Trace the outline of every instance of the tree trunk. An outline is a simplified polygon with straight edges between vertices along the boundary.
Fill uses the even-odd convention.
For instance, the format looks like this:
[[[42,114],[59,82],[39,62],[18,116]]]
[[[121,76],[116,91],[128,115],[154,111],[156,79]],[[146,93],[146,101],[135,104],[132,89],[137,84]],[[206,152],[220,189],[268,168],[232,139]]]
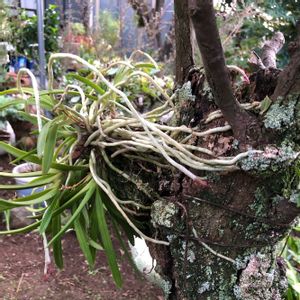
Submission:
[[[191,31],[191,27],[188,10],[188,0],[174,0],[175,27],[175,41],[176,45],[175,80],[178,86],[181,86],[187,78],[190,70],[194,67],[194,53],[192,45],[191,37],[192,37]]]
[[[229,132],[209,135],[204,138],[191,137],[187,144],[203,147],[210,147],[216,156],[236,156],[239,152],[234,143],[234,138],[244,139],[249,132],[249,124],[260,124],[264,135],[264,142],[259,146],[262,153],[253,154],[240,161],[238,170],[230,172],[218,172],[194,171],[202,180],[192,180],[177,171],[162,170],[153,168],[149,173],[149,165],[142,169],[131,162],[119,161],[118,164],[127,170],[131,177],[140,179],[140,184],[146,184],[153,197],[145,199],[145,195],[126,182],[126,189],[120,189],[122,179],[114,173],[109,175],[114,190],[120,194],[120,198],[134,199],[143,203],[152,202],[151,221],[153,227],[148,229],[152,236],[170,242],[169,247],[150,243],[150,251],[159,263],[155,270],[161,274],[165,293],[169,299],[231,300],[235,299],[250,300],[282,300],[287,285],[282,262],[278,256],[282,248],[279,243],[287,233],[300,211],[293,199],[299,194],[297,188],[300,178],[296,176],[295,160],[298,156],[300,123],[300,85],[298,77],[300,48],[299,41],[293,44],[291,62],[283,72],[277,71],[279,81],[269,83],[273,88],[265,87],[274,102],[267,112],[251,117],[237,103],[229,81],[222,48],[220,44],[211,1],[193,1],[191,14],[207,77],[213,92],[213,98],[225,117],[205,124],[204,119],[216,108],[204,83],[204,74],[197,75],[197,89],[193,89],[195,79],[189,75],[194,64],[193,51],[190,40],[190,24],[188,17],[187,1],[175,0],[176,40],[177,57],[176,62],[176,78],[178,86],[182,86],[186,80],[190,80],[192,85],[185,85],[178,90],[180,110],[180,118],[177,123],[193,127],[196,118],[201,131],[224,125],[224,120],[228,121],[233,129],[233,137]],[[251,100],[257,82],[252,82],[250,88],[246,86],[242,94]],[[255,125],[252,137],[261,133],[261,128]],[[277,96],[284,96],[284,101],[277,100]],[[180,93],[190,87],[189,93]],[[273,146],[266,146],[271,139]],[[292,182],[290,178],[299,178]],[[239,120],[244,124],[240,127]],[[195,97],[190,96],[191,91]]]
[[[123,40],[124,30],[125,12],[125,2],[121,0],[118,0],[119,14],[119,48],[123,50],[122,51],[121,53],[125,54],[124,48],[124,44]]]
[[[198,184],[180,176],[173,178],[171,185],[170,200],[177,204],[178,210],[171,219],[172,226],[167,228],[166,223],[161,222],[160,231],[162,235],[170,240],[170,249],[172,264],[172,273],[170,277],[174,283],[171,298],[178,299],[281,299],[287,286],[283,271],[278,262],[278,242],[284,237],[300,210],[289,200],[293,192],[285,193],[285,177],[290,170],[289,163],[275,167],[276,163],[265,172],[259,169],[263,166],[250,166],[248,160],[240,170],[232,173],[208,174],[207,185]],[[212,1],[191,1],[190,11],[206,73],[216,103],[233,129],[234,136],[243,141],[250,125],[258,122],[237,104],[230,83],[214,15]],[[299,61],[294,44],[292,62],[279,78],[274,95],[287,96],[292,90],[299,92],[300,85],[295,75],[299,68]],[[180,42],[186,47],[186,42],[177,38],[177,54],[181,60],[176,66],[176,70],[184,73],[186,62],[190,57],[188,51],[185,60],[181,58]],[[194,106],[190,106],[191,110],[187,113],[188,99],[182,105],[186,114],[195,115]],[[175,73],[180,84],[188,77]],[[277,137],[278,148],[283,140],[282,131]],[[260,136],[260,129],[256,125],[254,135]],[[299,106],[299,97],[295,96],[293,101]],[[288,76],[289,89],[283,84]],[[204,103],[204,99],[199,99],[200,92],[195,100]],[[201,141],[197,144],[201,146],[206,143]],[[296,125],[291,130],[299,130]],[[261,159],[260,164],[267,163]],[[177,24],[178,29],[184,26]],[[177,18],[177,23],[182,20]]]
[[[162,15],[162,11],[164,7],[165,1],[163,0],[156,0],[155,3],[155,10],[156,14],[160,16],[159,19],[161,20]],[[162,44],[162,38],[160,28],[161,22],[159,22],[155,38],[156,38],[156,45],[155,45],[157,49],[161,48]]]
[[[91,2],[90,0],[84,0],[86,1],[82,1],[81,6],[82,4],[82,21],[85,31],[86,34],[90,34],[91,33],[90,31],[89,20],[90,16]]]

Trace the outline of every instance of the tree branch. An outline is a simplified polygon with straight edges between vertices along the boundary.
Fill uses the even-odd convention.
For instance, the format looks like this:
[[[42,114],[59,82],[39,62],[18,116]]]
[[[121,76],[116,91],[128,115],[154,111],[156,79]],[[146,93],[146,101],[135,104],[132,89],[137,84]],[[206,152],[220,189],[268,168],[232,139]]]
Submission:
[[[141,0],[128,0],[129,3],[136,12],[136,13],[138,17],[138,27],[144,27],[150,21],[151,17],[151,11],[148,6],[147,1]]]
[[[235,137],[243,143],[247,141],[250,127],[256,127],[256,120],[241,108],[241,107],[235,99],[231,86],[227,67],[226,66],[223,50],[216,22],[215,13],[212,0],[189,0],[189,12],[194,28],[198,45],[200,50],[207,78],[213,93],[215,101],[221,110],[225,118],[232,127]]]
[[[284,44],[285,40],[283,34],[280,32],[276,32],[273,36],[271,40],[266,41],[263,46],[262,51],[261,57],[263,65],[267,68],[276,68],[276,55],[280,50]]]
[[[273,101],[276,101],[279,96],[284,98],[289,94],[296,93],[300,93],[300,76],[299,78],[300,70],[300,21],[298,21],[296,26],[297,32],[297,37],[295,41],[290,43],[289,46],[290,62],[280,74],[278,78],[277,84],[274,92],[271,97]]]

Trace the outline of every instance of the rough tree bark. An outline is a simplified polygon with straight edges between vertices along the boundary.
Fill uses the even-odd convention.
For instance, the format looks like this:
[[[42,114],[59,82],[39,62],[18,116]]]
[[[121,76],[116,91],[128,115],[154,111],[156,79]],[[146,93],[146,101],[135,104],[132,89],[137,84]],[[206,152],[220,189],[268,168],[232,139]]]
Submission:
[[[263,114],[256,113],[250,116],[240,108],[231,89],[215,21],[212,0],[190,1],[190,12],[212,95],[208,91],[203,79],[205,74],[197,75],[197,90],[191,88],[188,93],[180,93],[192,85],[183,85],[186,80],[191,80],[189,74],[194,64],[192,47],[190,41],[191,33],[187,0],[175,0],[176,42],[177,51],[176,68],[176,79],[179,87],[184,86],[178,92],[180,111],[180,118],[177,122],[191,127],[195,126],[195,108],[200,108],[202,117],[196,123],[203,130],[222,125],[226,121],[230,123],[233,129],[231,133],[218,134],[201,139],[193,137],[187,142],[192,145],[210,146],[217,156],[234,156],[240,152],[235,146],[234,139],[245,139],[249,132],[249,126],[253,128],[252,139],[255,134],[260,135],[261,129],[255,124],[260,124],[264,137],[264,143],[255,146],[265,152],[241,160],[239,171],[214,173],[194,171],[198,176],[207,178],[202,181],[193,181],[176,171],[155,169],[150,172],[131,162],[122,161],[116,162],[128,171],[132,177],[137,177],[153,194],[153,199],[148,199],[132,185],[126,183],[126,189],[120,189],[122,180],[119,175],[112,173],[108,175],[114,190],[120,194],[120,198],[133,199],[145,203],[152,202],[150,234],[154,237],[170,241],[169,247],[149,243],[151,252],[158,262],[157,271],[163,276],[165,291],[169,299],[231,300],[235,299],[250,300],[281,300],[287,286],[281,261],[278,257],[280,250],[279,243],[290,229],[291,225],[300,212],[293,199],[298,192],[297,187],[298,182],[293,181],[287,184],[287,177],[292,178],[295,174],[294,162],[296,158],[295,151],[299,151],[300,87],[299,75],[300,61],[300,38],[290,46],[292,55],[290,64],[279,74],[277,85],[268,90],[273,103],[267,112]],[[216,108],[212,98],[222,112],[225,119],[217,119],[208,124],[203,121],[206,116]],[[251,88],[245,87],[244,97],[249,99],[253,98],[256,82],[251,82]],[[190,97],[190,92],[194,92],[194,97]],[[266,145],[271,140],[273,145]],[[154,194],[159,194],[159,200]]]

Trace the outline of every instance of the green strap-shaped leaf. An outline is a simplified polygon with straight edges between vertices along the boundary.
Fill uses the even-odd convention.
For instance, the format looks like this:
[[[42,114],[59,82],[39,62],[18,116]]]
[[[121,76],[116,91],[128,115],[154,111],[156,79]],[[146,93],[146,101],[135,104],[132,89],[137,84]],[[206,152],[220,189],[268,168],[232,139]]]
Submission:
[[[117,70],[113,80],[114,82],[114,84],[116,84],[122,81],[127,79],[127,75],[132,72],[127,66],[120,66]]]
[[[39,164],[41,163],[41,159],[40,159],[35,155],[29,154],[31,155],[27,155],[28,153],[29,152],[25,151],[19,149],[15,147],[0,141],[0,148],[7,152],[15,157],[25,157],[26,155],[26,161],[34,163]]]
[[[58,125],[63,119],[63,118],[62,114],[54,119],[44,125],[42,129],[39,133],[37,144],[37,153],[40,158],[44,155],[45,155],[45,151],[48,151],[47,147],[51,147],[51,149],[54,153],[54,149],[56,140]],[[55,141],[53,141],[53,138],[55,138]],[[54,143],[54,146],[51,144]]]
[[[88,241],[92,248],[91,251],[94,247],[95,250],[103,251],[104,250],[102,245],[90,238],[89,241]]]
[[[67,77],[75,79],[89,86],[99,93],[101,95],[103,95],[105,92],[101,87],[92,81],[75,73],[69,73],[67,76]]]
[[[116,238],[119,240],[121,247],[123,250],[127,259],[135,272],[138,273],[139,273],[139,271],[136,265],[133,260],[131,255],[129,252],[125,242],[124,243],[124,239],[121,235],[120,231],[119,226],[115,220],[113,219],[112,218],[112,223],[114,230],[116,234]],[[127,243],[127,239],[125,237],[125,239]]]
[[[39,94],[42,95],[51,95],[56,94],[61,95],[65,93],[65,90],[63,89],[53,89],[55,90],[48,91],[44,91]],[[80,96],[80,93],[76,91],[69,90],[68,93],[69,95]],[[98,98],[95,96],[88,94],[85,95],[85,96],[90,99],[94,101],[96,101]]]
[[[137,63],[133,65],[137,68],[147,68],[156,69],[156,66],[154,64],[150,63],[146,63],[140,62],[141,63]],[[157,70],[159,71],[158,68]]]
[[[78,140],[74,137],[72,136],[67,136],[64,140],[64,141],[60,143],[60,144],[56,149],[54,155],[53,160],[55,160],[57,159],[59,155],[64,156],[65,152],[68,151],[69,153],[71,146]],[[64,152],[63,150],[64,148]],[[65,150],[66,149],[68,150]]]
[[[6,90],[0,92],[0,96],[11,94],[20,94],[20,93],[19,89],[15,88]],[[27,94],[31,94],[33,95],[34,93],[33,88],[28,88],[22,87],[23,92]]]
[[[59,238],[55,241],[54,241],[52,246],[53,250],[53,254],[55,263],[58,268],[62,269],[64,265],[63,262],[62,244],[60,238]],[[52,233],[51,231],[53,237],[54,236],[60,231],[61,227],[61,217],[59,214],[58,216],[54,216],[52,219],[51,225]]]
[[[71,196],[69,195],[73,195],[77,196],[76,200],[85,192],[83,191],[79,196],[78,190],[81,191],[78,188],[77,193],[77,195],[75,190],[74,193],[70,193],[70,192],[66,190],[62,191],[56,191],[56,197],[48,207],[46,211],[43,215],[42,222],[38,232],[42,233],[46,232],[47,228],[51,221],[51,219],[55,217],[60,215],[63,211],[63,206],[60,205],[62,201],[62,199],[69,199],[67,198]],[[57,213],[58,210],[60,210],[60,213]]]
[[[56,194],[52,202],[51,203],[47,208],[43,216],[41,224],[39,228],[39,231],[41,234],[46,232],[47,229],[53,217],[53,213],[58,206],[58,205],[60,198],[60,192],[56,190]],[[59,216],[58,214],[57,216]]]
[[[21,150],[15,147],[0,141],[0,149],[2,149],[15,157],[25,159],[26,157],[26,161],[41,165],[42,161],[42,160],[35,155],[31,154],[29,153],[31,152]],[[84,170],[88,169],[88,165],[83,165],[71,166],[66,164],[56,163],[51,163],[51,168],[58,170],[65,171],[80,170]]]
[[[33,216],[29,216],[26,218],[40,219],[42,218],[44,211],[45,213],[46,207],[42,207],[40,206],[37,208],[35,208],[31,206],[27,206],[26,209],[30,212],[32,212],[36,214]],[[38,218],[36,217],[37,215],[41,217]]]
[[[51,121],[47,123],[43,126],[43,127],[39,134],[37,144],[37,151],[38,157],[42,158],[42,156],[44,152],[46,141],[47,135],[50,128],[52,124]]]
[[[74,224],[74,228],[76,233],[77,239],[79,243],[81,249],[88,263],[91,268],[94,266],[95,260],[95,255],[92,254],[89,243],[89,239],[84,225],[84,219],[81,213],[78,218],[75,219]],[[76,205],[74,208],[74,213],[76,210]]]
[[[45,175],[48,172],[51,166],[55,150],[57,133],[58,125],[59,124],[55,123],[50,126],[46,139],[46,141],[44,147],[44,153],[42,161],[42,171]]]
[[[55,102],[51,101],[50,97],[46,96],[40,96],[40,104],[41,108],[51,111],[54,105],[54,103]],[[35,98],[32,96],[26,100],[28,104],[33,104],[33,106],[36,102]]]
[[[35,125],[37,125],[37,120],[36,116],[29,114],[23,111],[19,111],[18,114],[21,117],[27,121]],[[45,124],[47,124],[45,123],[52,121],[44,116],[41,116],[43,126]]]
[[[65,232],[65,231],[71,227],[73,223],[76,219],[83,208],[86,205],[93,195],[95,191],[96,185],[92,180],[88,191],[86,192],[84,197],[70,218],[67,222],[61,229],[52,239],[49,243],[50,246],[54,241],[62,236]]]
[[[4,172],[0,172],[0,176],[2,177],[13,178],[18,178],[35,177],[43,175],[41,171],[34,171],[36,172],[19,173]],[[53,174],[55,173],[50,173]],[[49,176],[49,173],[48,174]]]
[[[96,196],[95,200],[96,202],[97,220],[98,218],[99,231],[101,232],[101,236],[103,245],[105,251],[109,266],[113,276],[116,286],[120,288],[122,285],[122,280],[119,268],[117,263],[116,256],[108,228],[105,218],[104,204],[103,203],[98,189],[97,188],[96,192]]]
[[[42,203],[45,201],[47,201],[54,197],[57,192],[56,189],[48,189],[47,192],[42,194],[42,195],[31,200],[24,201],[22,200],[26,197],[15,199],[17,200],[8,200],[0,199],[0,212],[10,209],[18,207],[28,206],[36,204]]]
[[[20,228],[12,230],[2,231],[0,231],[0,235],[17,234],[30,232],[37,228],[39,225],[41,221],[38,221],[25,227]]]
[[[33,150],[26,152],[25,153],[23,156],[20,156],[16,158],[12,161],[11,160],[11,164],[17,164],[18,162],[23,160],[26,161],[26,158],[30,156],[30,155],[34,155],[36,151],[36,149],[33,149]]]
[[[0,141],[0,149],[2,149],[17,158],[22,157],[22,159],[26,159],[26,161],[34,163],[41,165],[42,161],[38,156],[29,153],[29,152],[21,150],[15,147]],[[80,170],[84,170],[88,169],[88,165],[75,165],[71,166],[67,164],[57,163],[51,163],[51,168],[63,171]]]
[[[61,175],[59,174],[48,174],[39,177],[26,184],[22,185],[0,185],[0,190],[20,190],[24,189],[33,188],[46,185],[51,183]]]
[[[33,193],[32,194],[27,196],[14,199],[8,201],[15,202],[25,202],[37,199],[38,198],[42,197],[48,193],[48,192],[53,190],[55,191],[57,187],[56,188],[56,184],[55,186],[51,186],[51,187],[41,191]]]
[[[96,250],[103,250],[103,246],[99,244],[96,242],[99,242],[101,237],[100,235],[98,222],[97,217],[95,198],[92,205],[91,205],[89,213],[90,223],[89,231],[90,241],[89,240],[91,247],[92,245],[91,253],[92,251],[92,255],[96,255]],[[96,244],[92,243],[95,242]]]
[[[90,227],[90,218],[89,216],[87,207],[85,206],[82,210],[81,214],[84,219],[85,227],[88,228]]]
[[[63,171],[73,171],[71,170],[75,171],[78,170],[78,171],[82,170],[86,170],[88,169],[88,165],[74,165],[70,166],[69,164],[56,163],[52,163],[51,166],[51,168]]]
[[[62,194],[62,198],[65,202],[56,209],[53,214],[56,215],[58,215],[62,213],[65,209],[70,208],[71,208],[75,201],[76,201],[81,198],[82,198],[83,195],[88,192],[92,185],[92,183],[91,181],[87,183],[83,183],[83,184],[78,186],[75,190],[68,193],[69,195]]]
[[[12,100],[8,102],[1,105],[0,106],[0,111],[1,111],[8,108],[8,107],[20,104],[24,104],[24,100]]]
[[[138,235],[127,222],[119,212],[119,211],[116,210],[115,207],[110,200],[106,194],[101,191],[100,192],[102,201],[104,202],[106,208],[109,212],[113,219],[119,224],[126,234],[129,241],[133,246],[134,244],[134,236],[138,236]]]

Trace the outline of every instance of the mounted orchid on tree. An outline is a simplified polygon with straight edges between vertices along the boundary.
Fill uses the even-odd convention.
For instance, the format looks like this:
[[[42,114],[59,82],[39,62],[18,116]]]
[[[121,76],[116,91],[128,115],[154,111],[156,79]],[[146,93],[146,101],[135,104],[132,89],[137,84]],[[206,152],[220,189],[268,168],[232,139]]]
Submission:
[[[46,187],[42,191],[23,198],[0,201],[0,210],[5,211],[15,207],[42,204],[35,211],[35,222],[25,228],[2,233],[19,233],[36,229],[50,237],[48,245],[53,247],[54,260],[59,267],[63,266],[61,240],[65,232],[71,228],[75,230],[79,243],[89,265],[94,266],[96,250],[104,250],[116,284],[121,286],[121,276],[111,238],[113,228],[127,254],[125,241],[133,242],[135,236],[144,238],[157,262],[156,271],[160,274],[166,297],[174,299],[281,299],[286,289],[286,282],[276,259],[278,246],[299,214],[298,202],[299,194],[299,78],[299,38],[290,46],[291,54],[290,62],[283,71],[276,69],[276,55],[285,40],[279,32],[262,47],[262,55],[256,57],[257,70],[237,90],[230,78],[219,36],[212,1],[187,1],[175,0],[176,64],[176,88],[173,93],[154,76],[159,65],[148,55],[137,50],[127,60],[115,62],[106,67],[99,68],[72,54],[52,54],[48,66],[49,87],[47,91],[19,87],[2,93],[19,93],[31,96],[24,103],[37,105],[37,114],[21,114],[39,127],[37,148],[29,153],[0,142],[1,147],[16,157],[17,161],[23,160],[40,165],[40,171],[19,176],[36,176],[26,187]],[[72,58],[89,70],[84,77],[76,73],[70,76],[76,81],[62,89],[53,89],[53,61]],[[140,113],[134,100],[144,93],[138,89],[130,90],[132,84],[138,87],[141,80],[146,81],[156,101],[156,106]],[[194,54],[191,39],[191,25],[193,25],[204,67],[200,69],[194,65]],[[81,100],[73,105],[67,104],[66,97],[79,96]],[[66,223],[62,225],[61,218],[66,209],[72,212]],[[52,120],[42,115],[42,109],[54,112]],[[19,189],[25,186],[0,186],[3,189]],[[145,58],[141,61],[136,61],[137,54]],[[13,175],[1,172],[2,177]]]

